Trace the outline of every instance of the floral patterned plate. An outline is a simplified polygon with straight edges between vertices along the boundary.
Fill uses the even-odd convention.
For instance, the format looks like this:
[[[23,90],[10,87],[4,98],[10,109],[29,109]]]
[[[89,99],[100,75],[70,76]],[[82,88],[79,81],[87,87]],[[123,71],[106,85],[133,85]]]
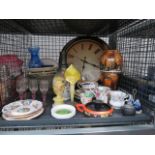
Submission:
[[[2,114],[3,119],[10,121],[17,121],[30,120],[35,118],[41,115],[44,111],[44,110],[42,107],[41,109],[34,113],[33,114],[22,117],[11,117],[4,114]]]
[[[21,100],[19,101],[13,102],[3,107],[2,112],[4,114],[10,116],[23,116],[28,115],[37,111],[43,107],[43,106],[42,102],[35,100]]]

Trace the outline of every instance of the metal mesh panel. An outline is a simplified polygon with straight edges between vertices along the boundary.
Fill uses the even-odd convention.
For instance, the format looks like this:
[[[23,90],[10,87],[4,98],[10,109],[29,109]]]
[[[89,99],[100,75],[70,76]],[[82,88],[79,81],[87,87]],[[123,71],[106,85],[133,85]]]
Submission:
[[[15,79],[21,72],[23,67],[24,69],[26,65],[26,64],[28,40],[28,36],[24,35],[16,34],[0,34],[0,56],[5,56],[5,58],[3,57],[0,58],[0,90],[2,91],[0,97],[1,95],[1,104],[6,104],[8,99],[9,99],[11,96],[13,100],[16,95],[15,94]],[[16,66],[17,62],[18,64],[17,60],[23,62],[23,66],[18,65]],[[11,56],[12,61],[11,59],[10,62],[7,58]],[[12,57],[16,56],[17,56],[17,58],[16,60]]]
[[[153,35],[152,28],[153,23],[154,25],[154,20],[142,20],[144,21],[139,21],[134,24],[133,23],[129,26],[127,26],[121,30],[117,31],[117,47],[122,53],[124,62],[123,65],[123,73],[124,77],[120,81],[120,86],[127,90],[131,92],[134,87],[138,90],[138,94],[142,101],[146,103],[150,103],[151,105],[155,104],[155,92],[155,60],[154,62],[155,56],[155,35]],[[149,98],[150,94],[152,96]]]
[[[153,57],[154,59],[155,54],[153,51],[152,46],[154,43],[155,39],[136,38],[127,38],[123,37],[118,39],[118,47],[123,54],[124,62],[123,68],[124,74],[132,77],[147,78],[148,72],[148,70],[149,66],[154,65],[154,62],[152,62]]]
[[[26,60],[27,52],[27,47],[28,47],[30,42],[28,42],[28,37],[27,35],[13,34],[0,34],[0,55],[14,54],[18,56],[18,58],[22,59],[25,64]]]
[[[40,57],[43,58],[51,58],[57,61],[57,63],[59,59],[59,55],[63,48],[68,42],[74,38],[78,37],[76,36],[53,36],[37,35],[33,35],[31,36],[32,38],[32,46],[36,45],[40,47]],[[108,42],[108,37],[101,37],[100,39],[104,40],[107,44]]]
[[[45,36],[39,35],[41,36],[35,35],[30,37],[32,37],[32,46],[36,45],[40,47],[40,57],[43,58],[51,58],[57,61],[58,63],[59,58],[59,54],[62,50],[65,44],[69,41],[74,38],[74,36],[70,37],[72,36]]]

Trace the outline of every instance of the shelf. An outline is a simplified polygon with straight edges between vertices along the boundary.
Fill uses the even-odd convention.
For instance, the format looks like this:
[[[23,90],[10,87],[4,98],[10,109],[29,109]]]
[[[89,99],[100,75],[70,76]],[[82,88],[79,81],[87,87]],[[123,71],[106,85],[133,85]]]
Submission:
[[[76,116],[70,119],[64,120],[59,120],[52,117],[50,113],[51,106],[48,106],[43,114],[39,117],[35,119],[28,121],[7,121],[0,118],[0,129],[2,130],[12,128],[10,129],[31,128],[36,128],[34,129],[41,128],[50,128],[48,127],[55,128],[72,128],[79,127],[102,126],[106,126],[125,125],[130,125],[137,124],[150,123],[152,120],[151,116],[148,115],[144,113],[135,115],[136,116],[124,116],[119,112],[121,111],[115,111],[111,117],[103,118],[96,118],[88,117],[81,113],[77,112]]]

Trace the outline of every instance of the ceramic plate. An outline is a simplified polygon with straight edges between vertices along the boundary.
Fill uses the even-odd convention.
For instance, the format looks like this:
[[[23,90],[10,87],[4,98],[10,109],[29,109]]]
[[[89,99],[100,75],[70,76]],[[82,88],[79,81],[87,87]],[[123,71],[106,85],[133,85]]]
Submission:
[[[38,113],[42,108],[34,112],[24,115],[16,115],[4,114],[6,117],[9,117],[17,119],[30,117]]]
[[[65,105],[60,105],[54,106],[51,110],[51,114],[54,118],[59,119],[67,119],[71,118],[76,114],[76,110],[74,106],[70,105],[67,105],[63,104]]]
[[[58,62],[57,64],[56,60],[47,58],[42,58],[41,60],[45,66],[53,66],[58,67]]]
[[[2,112],[2,113],[7,114],[11,112],[13,110],[14,110],[19,107],[23,105],[21,101],[15,101],[17,102],[13,102],[3,107]]]
[[[2,112],[2,113],[6,115],[21,116],[30,114],[36,111],[37,111],[43,107],[43,106],[42,102],[35,100],[22,100],[14,102],[13,102],[3,107]]]
[[[30,68],[29,67],[28,72],[49,72],[55,69],[54,65],[53,67],[49,67],[35,68]]]
[[[28,115],[36,111],[36,109],[32,106],[21,106],[11,111],[11,115],[14,116],[23,116]]]
[[[42,108],[36,113],[35,113],[32,115],[25,117],[20,117],[14,118],[16,117],[10,117],[4,114],[2,115],[3,119],[10,121],[17,121],[17,120],[21,121],[26,120],[30,120],[35,118],[41,115],[44,111],[44,109]]]

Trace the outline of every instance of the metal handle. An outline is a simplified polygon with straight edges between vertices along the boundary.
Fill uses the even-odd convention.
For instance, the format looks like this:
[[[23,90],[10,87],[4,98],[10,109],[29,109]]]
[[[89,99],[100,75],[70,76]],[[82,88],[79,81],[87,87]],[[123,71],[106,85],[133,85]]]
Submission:
[[[137,89],[133,89],[132,91],[133,99],[135,100],[137,92]]]

